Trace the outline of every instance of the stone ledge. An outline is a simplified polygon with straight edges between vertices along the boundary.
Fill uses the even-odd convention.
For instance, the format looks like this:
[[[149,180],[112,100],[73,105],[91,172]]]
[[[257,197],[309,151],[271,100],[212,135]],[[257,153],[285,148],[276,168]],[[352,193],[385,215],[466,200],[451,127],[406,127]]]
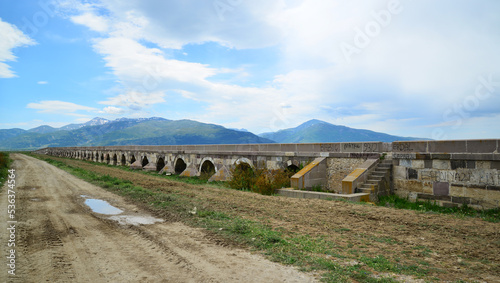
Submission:
[[[298,198],[315,199],[333,200],[338,199],[342,199],[349,200],[355,202],[368,202],[370,194],[368,193],[343,194],[339,194],[320,192],[306,191],[290,189],[280,189],[275,191],[277,194],[282,196]]]
[[[500,154],[498,153],[437,153],[393,153],[392,157],[394,161],[395,160],[434,160],[459,160],[472,161],[470,160],[479,161],[496,161],[500,160]]]

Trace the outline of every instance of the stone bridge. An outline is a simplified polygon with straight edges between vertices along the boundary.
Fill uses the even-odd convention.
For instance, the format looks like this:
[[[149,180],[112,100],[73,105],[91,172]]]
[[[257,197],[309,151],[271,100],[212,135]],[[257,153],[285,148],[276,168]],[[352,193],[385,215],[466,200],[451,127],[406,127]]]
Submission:
[[[299,190],[281,190],[281,194],[298,197],[331,198],[342,197],[357,200],[367,200],[376,201],[378,196],[393,193],[414,200],[431,200],[447,206],[468,205],[479,208],[491,208],[500,206],[500,140],[455,140],[451,141],[420,141],[384,143],[380,142],[286,144],[195,145],[169,146],[122,146],[46,148],[38,150],[37,153],[130,167],[137,169],[156,171],[163,174],[178,174],[184,176],[208,176],[210,181],[231,179],[231,169],[238,164],[245,163],[254,168],[258,166],[273,169],[302,169],[291,178],[292,187]],[[320,193],[306,192],[319,185],[330,193]]]
[[[245,163],[252,167],[261,166],[271,169],[296,169],[309,163],[316,158],[338,157],[359,158],[365,159],[369,157],[378,158],[382,152],[387,151],[390,145],[379,142],[369,142],[367,143],[339,143],[317,144],[251,144],[229,145],[193,145],[171,146],[124,146],[82,147],[47,148],[36,151],[39,153],[62,157],[66,157],[116,165],[129,166],[135,169],[141,169],[170,174],[178,174],[182,176],[198,176],[202,174],[210,174],[211,180],[226,180],[230,177],[229,172],[236,164]]]

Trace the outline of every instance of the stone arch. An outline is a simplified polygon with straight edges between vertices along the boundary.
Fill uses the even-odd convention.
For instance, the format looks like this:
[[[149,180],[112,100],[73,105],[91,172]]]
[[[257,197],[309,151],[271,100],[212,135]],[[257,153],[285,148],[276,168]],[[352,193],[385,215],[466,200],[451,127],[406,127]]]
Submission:
[[[156,171],[158,171],[158,172],[162,170],[165,166],[165,161],[163,157],[159,157],[156,164]]]
[[[183,157],[177,157],[174,162],[174,168],[175,174],[181,174],[187,167],[187,166],[186,162],[185,162]]]
[[[134,164],[132,163],[136,162],[135,154],[134,156],[133,154],[131,155],[130,164]]]
[[[242,157],[240,158],[239,158],[234,162],[233,166],[240,165],[238,164],[244,163],[248,164],[253,170],[255,167],[253,163],[250,159]]]
[[[126,164],[126,158],[125,154],[122,154],[121,156],[121,160],[120,165],[125,166]]]
[[[106,156],[106,164],[110,164],[111,162],[111,158],[109,153],[107,153]]]
[[[100,162],[104,162],[104,155],[105,154],[101,153],[100,160]]]
[[[116,152],[113,156],[112,162],[114,162],[111,164],[116,165],[118,164],[118,158]]]
[[[300,170],[299,166],[298,166],[294,164],[292,164],[288,165],[285,169],[287,171],[291,173],[295,173],[294,174],[298,172]]]
[[[294,174],[300,171],[300,161],[296,160],[289,159],[285,164],[283,164],[285,168],[285,170],[289,172],[288,173],[292,174],[292,173]]]
[[[204,158],[201,162],[200,164],[199,171],[201,175],[206,175],[211,176],[217,172],[217,170],[212,158]]]

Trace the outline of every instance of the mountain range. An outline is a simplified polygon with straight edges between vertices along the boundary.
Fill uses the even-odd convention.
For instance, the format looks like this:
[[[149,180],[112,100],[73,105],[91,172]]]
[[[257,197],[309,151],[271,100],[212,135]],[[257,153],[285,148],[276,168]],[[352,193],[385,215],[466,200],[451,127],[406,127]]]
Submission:
[[[264,133],[258,136],[269,139],[279,143],[305,143],[338,142],[366,142],[370,141],[387,142],[413,140],[424,140],[419,138],[397,136],[366,130],[350,128],[345,126],[334,125],[320,120],[313,119],[302,124],[297,127],[288,129],[280,130],[276,132]]]
[[[335,142],[377,141],[389,142],[399,140],[416,140],[416,138],[392,136],[387,134],[335,125],[319,120],[311,120],[297,127],[270,133],[264,133],[258,136],[243,129],[228,129],[220,125],[210,124],[189,120],[169,120],[157,117],[133,119],[129,118],[120,118],[113,121],[97,117],[83,124],[70,124],[57,129],[46,125],[27,130],[19,129],[0,129],[0,150],[32,150],[47,147],[92,146],[117,145],[176,145],[199,144],[232,144],[255,143],[276,143]]]

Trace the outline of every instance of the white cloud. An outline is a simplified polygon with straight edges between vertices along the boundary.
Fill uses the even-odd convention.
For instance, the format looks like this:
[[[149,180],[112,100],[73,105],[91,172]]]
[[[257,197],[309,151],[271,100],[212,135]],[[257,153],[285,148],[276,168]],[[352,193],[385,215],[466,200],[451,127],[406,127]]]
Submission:
[[[37,84],[44,85],[44,84],[48,84],[48,82],[46,81],[38,81]]]
[[[33,45],[36,43],[15,26],[3,21],[0,17],[0,38],[3,40],[0,40],[0,78],[9,78],[16,77],[15,73],[10,69],[10,66],[3,62],[16,61],[16,57],[11,50],[18,47]]]
[[[105,107],[102,111],[99,111],[99,113],[115,115],[121,115],[125,113],[126,113],[126,111],[125,109],[111,106],[107,106],[109,107]]]
[[[116,76],[123,80],[136,83],[146,88],[154,88],[161,80],[170,79],[181,82],[199,83],[206,78],[216,74],[216,70],[205,65],[201,64],[170,59],[166,59],[162,51],[156,48],[148,48],[132,39],[124,37],[112,37],[108,38],[95,40],[94,47],[97,52],[103,55],[107,66],[111,68]]]
[[[71,19],[74,23],[80,24],[86,26],[92,30],[99,32],[104,32],[108,31],[109,26],[106,18],[92,14],[88,12],[77,16],[72,16]]]
[[[100,3],[111,12],[116,21],[121,25],[132,22],[136,26],[144,27],[140,34],[141,39],[157,44],[163,48],[181,49],[184,45],[193,43],[218,42],[223,45],[238,48],[258,48],[276,44],[281,36],[280,30],[268,24],[268,16],[272,16],[274,11],[279,11],[283,6],[282,1],[269,1],[261,0],[233,2],[231,9],[223,13],[223,18],[220,17],[221,13],[214,6],[215,1],[199,1],[195,0],[173,1],[152,0],[148,1],[126,1],[104,0]]]
[[[117,105],[127,107],[133,110],[139,110],[145,107],[155,104],[165,102],[164,98],[165,94],[162,92],[143,93],[136,91],[132,90],[122,94],[118,95],[114,97],[109,98],[108,100],[99,102],[100,104],[109,105]],[[107,109],[115,110],[119,108],[113,107]]]
[[[41,113],[54,113],[75,116],[87,116],[85,115],[76,113],[74,112],[81,111],[89,111],[94,112],[98,110],[95,108],[84,106],[69,102],[59,101],[42,101],[38,103],[30,103],[25,107],[32,109],[37,109]]]

